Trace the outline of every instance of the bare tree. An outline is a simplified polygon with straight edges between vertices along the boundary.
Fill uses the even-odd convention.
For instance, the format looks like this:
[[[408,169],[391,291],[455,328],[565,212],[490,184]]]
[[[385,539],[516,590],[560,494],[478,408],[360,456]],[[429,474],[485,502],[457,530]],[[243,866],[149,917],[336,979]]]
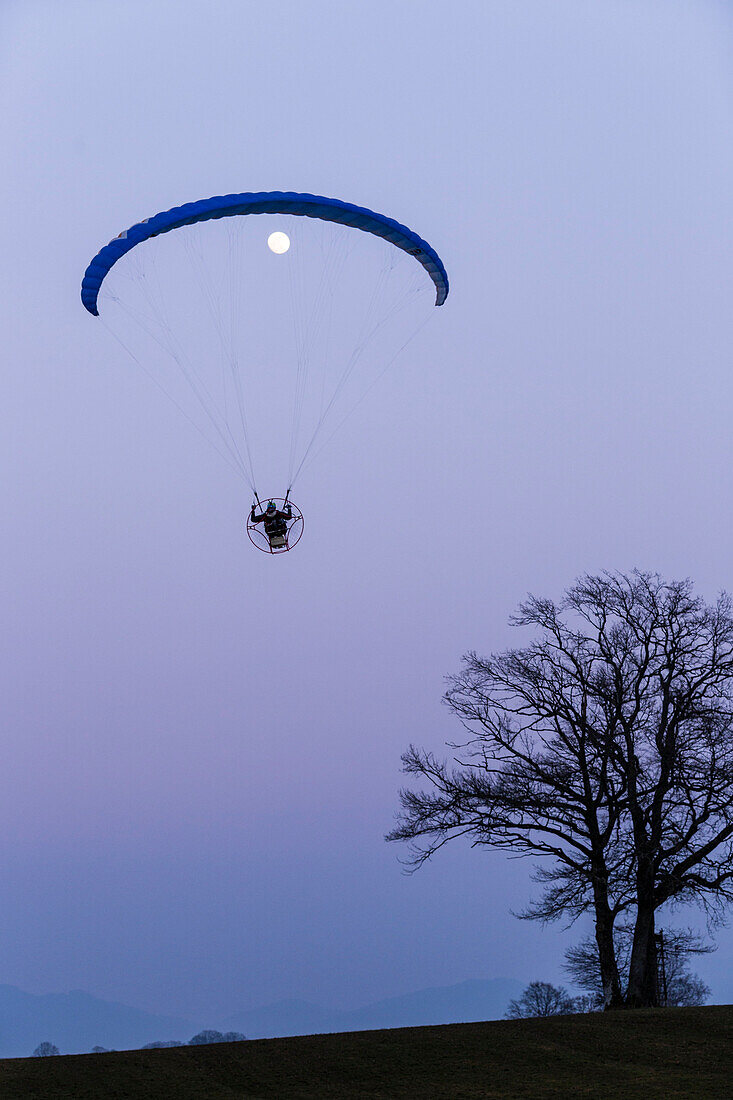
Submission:
[[[204,1045],[223,1042],[224,1038],[223,1034],[217,1030],[205,1029],[196,1034],[188,1041],[188,1045]]]
[[[712,992],[707,985],[698,975],[686,972],[678,975],[669,981],[666,1003],[668,1007],[686,1007],[701,1006],[707,1003]]]
[[[593,912],[605,1007],[616,1007],[624,1000],[613,941],[614,925],[621,914],[633,912],[634,926],[625,1001],[631,1005],[657,1003],[655,913],[662,905],[694,901],[703,906],[714,923],[733,896],[733,625],[730,599],[723,593],[712,607],[693,595],[690,581],[665,582],[656,574],[637,572],[582,577],[559,603],[530,596],[512,622],[539,633],[528,646],[484,658],[469,652],[460,673],[450,678],[445,700],[468,732],[451,767],[413,745],[402,757],[406,773],[429,781],[428,791],[402,790],[402,812],[388,839],[411,842],[411,864],[415,869],[452,838],[466,835],[474,845],[546,857],[536,873],[545,893],[522,916],[548,921]]]
[[[666,928],[663,933],[663,987],[659,991],[661,1004],[678,1007],[704,1004],[710,996],[709,987],[696,975],[689,971],[690,956],[710,953],[715,950],[714,945],[705,941],[699,934],[690,929]],[[603,990],[597,945],[593,937],[588,937],[565,951],[565,970],[575,984],[586,993],[588,1011],[601,1009],[603,1005]],[[628,974],[634,931],[633,925],[616,925],[614,932],[614,942],[619,972],[623,975]]]
[[[202,1045],[226,1042],[240,1042],[245,1040],[246,1036],[241,1033],[232,1031],[224,1033],[214,1030],[202,1030],[191,1038],[188,1042],[188,1045]]]
[[[510,1019],[541,1017],[570,1014],[579,1010],[575,999],[562,987],[556,987],[546,982],[536,981],[529,984],[518,999],[511,1000],[505,1018]]]
[[[33,1052],[33,1057],[45,1057],[58,1056],[60,1053],[59,1049],[52,1043],[48,1041],[44,1041],[37,1046]]]

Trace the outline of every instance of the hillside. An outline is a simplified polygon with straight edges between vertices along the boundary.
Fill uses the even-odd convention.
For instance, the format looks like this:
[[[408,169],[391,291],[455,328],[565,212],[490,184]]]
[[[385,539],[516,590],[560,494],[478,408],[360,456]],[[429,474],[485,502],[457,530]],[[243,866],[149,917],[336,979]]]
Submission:
[[[112,1095],[118,1100],[396,1100],[558,1100],[577,1097],[610,1100],[730,1100],[733,1071],[733,1006],[644,1011],[523,1021],[507,1021],[252,1041],[218,1046],[0,1061],[0,1095],[6,1100],[93,1100]]]

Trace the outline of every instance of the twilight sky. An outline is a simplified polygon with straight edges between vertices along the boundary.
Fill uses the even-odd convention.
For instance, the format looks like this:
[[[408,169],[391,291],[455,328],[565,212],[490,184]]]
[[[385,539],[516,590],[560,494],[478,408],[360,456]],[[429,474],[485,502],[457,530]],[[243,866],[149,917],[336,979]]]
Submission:
[[[518,922],[509,914],[528,899],[530,864],[452,846],[415,877],[401,874],[398,849],[382,842],[397,805],[400,753],[411,739],[437,750],[457,732],[440,702],[444,679],[470,647],[486,652],[518,642],[506,620],[529,590],[556,597],[581,571],[639,566],[694,580],[705,597],[733,584],[730,506],[733,477],[731,341],[733,26],[727,4],[697,0],[470,0],[274,1],[4,0],[0,10],[3,388],[0,393],[3,551],[0,675],[5,729],[0,805],[1,981],[39,992],[77,988],[156,1011],[212,1018],[291,995],[347,1008],[386,996],[474,977],[561,980],[561,949],[577,935]],[[250,548],[242,529],[249,494],[80,305],[79,282],[90,257],[120,229],[161,209],[215,193],[276,189],[313,191],[377,209],[412,226],[441,252],[451,279],[451,296],[304,478],[297,496],[308,524],[298,551],[271,561]],[[696,965],[718,1001],[733,1000],[733,931],[722,932],[718,954]]]

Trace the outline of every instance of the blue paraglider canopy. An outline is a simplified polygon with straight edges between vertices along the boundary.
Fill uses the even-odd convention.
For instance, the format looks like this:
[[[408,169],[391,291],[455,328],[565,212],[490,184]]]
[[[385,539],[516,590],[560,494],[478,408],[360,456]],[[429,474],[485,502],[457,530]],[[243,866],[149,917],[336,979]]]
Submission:
[[[198,222],[238,215],[261,214],[285,214],[298,215],[343,224],[378,236],[414,257],[427,271],[436,286],[436,306],[442,305],[447,298],[449,287],[447,274],[439,256],[429,244],[406,226],[371,210],[338,200],[315,195],[289,192],[258,192],[226,195],[192,202],[157,214],[134,225],[101,249],[88,266],[82,283],[81,298],[86,309],[93,315],[98,315],[98,294],[103,281],[115,262],[141,242],[171,230]]]

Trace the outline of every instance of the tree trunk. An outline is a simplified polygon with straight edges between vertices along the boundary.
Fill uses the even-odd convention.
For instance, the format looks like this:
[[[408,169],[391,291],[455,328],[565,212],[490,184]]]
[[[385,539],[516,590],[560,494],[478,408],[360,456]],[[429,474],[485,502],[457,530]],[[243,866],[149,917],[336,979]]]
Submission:
[[[630,964],[628,989],[625,1002],[628,1007],[657,1007],[658,1001],[657,958],[655,935],[655,912],[653,904],[649,898],[649,892],[640,890]]]
[[[652,927],[647,943],[647,957],[643,989],[644,1003],[649,1006],[658,1007],[660,1003],[657,940],[655,933],[654,914],[652,914]]]
[[[603,988],[604,1010],[622,1007],[623,1001],[613,936],[613,919],[605,897],[601,898],[596,897],[595,908],[596,912],[595,933]]]

